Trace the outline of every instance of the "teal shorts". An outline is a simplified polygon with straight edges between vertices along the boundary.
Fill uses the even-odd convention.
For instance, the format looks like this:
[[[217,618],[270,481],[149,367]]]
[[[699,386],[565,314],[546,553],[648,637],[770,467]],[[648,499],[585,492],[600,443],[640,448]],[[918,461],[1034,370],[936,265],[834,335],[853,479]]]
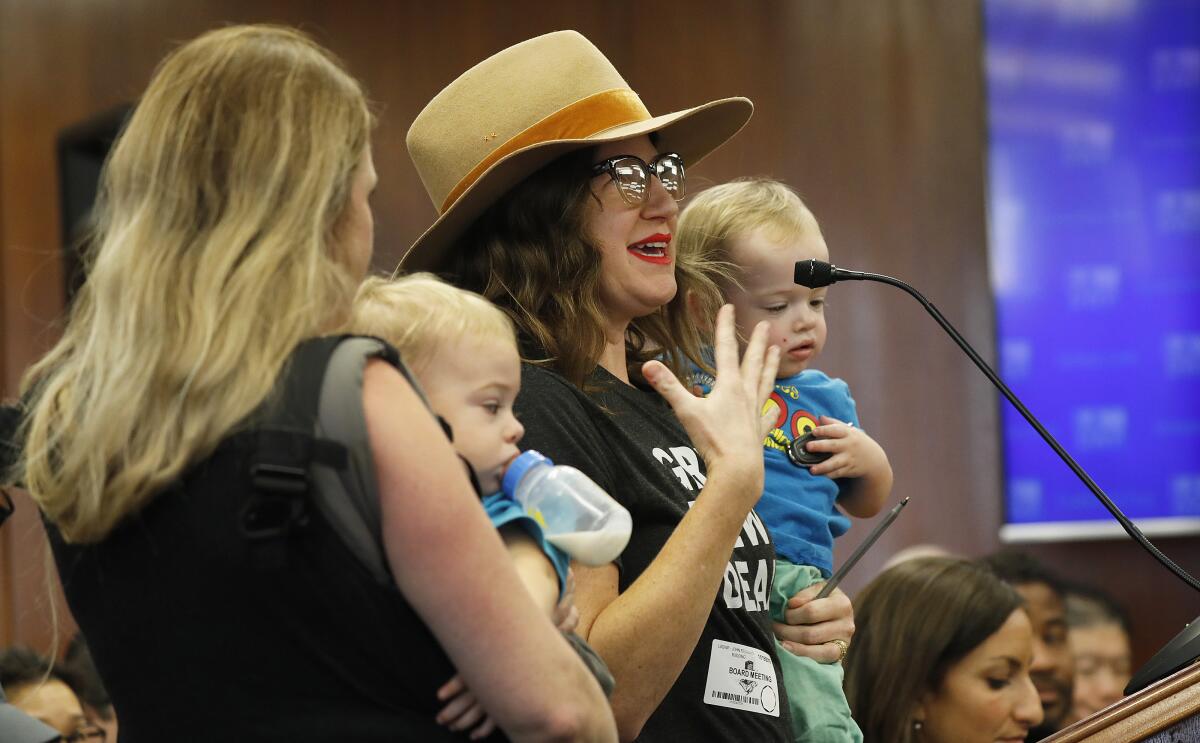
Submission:
[[[809,743],[862,743],[862,733],[851,715],[843,688],[843,670],[840,663],[823,664],[806,657],[799,657],[784,649],[777,639],[776,643],[783,679],[789,701],[794,741]],[[823,578],[819,570],[811,566],[796,565],[777,559],[770,599],[771,617],[778,622],[783,622],[786,604],[794,594]]]

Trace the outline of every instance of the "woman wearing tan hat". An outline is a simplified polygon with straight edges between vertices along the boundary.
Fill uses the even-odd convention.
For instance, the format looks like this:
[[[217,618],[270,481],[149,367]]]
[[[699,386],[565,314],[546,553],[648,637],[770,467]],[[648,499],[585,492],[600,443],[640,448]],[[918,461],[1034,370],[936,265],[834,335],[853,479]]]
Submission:
[[[119,717],[121,741],[460,741],[463,737],[436,724],[437,689],[457,669],[511,740],[615,740],[613,717],[600,688],[548,619],[530,601],[443,433],[382,343],[359,338],[323,337],[343,322],[372,254],[373,222],[368,197],[376,182],[370,147],[371,115],[361,88],[332,55],[298,32],[267,25],[215,30],[183,45],[162,62],[105,165],[90,273],[59,344],[27,375],[24,481],[42,511],[68,599]],[[351,481],[381,515],[386,576],[368,572],[348,541],[322,498]],[[332,360],[346,363],[362,384],[329,384]],[[486,594],[486,612],[463,610],[464,598]]]
[[[686,169],[742,128],[753,110],[747,99],[733,98],[654,118],[600,51],[576,32],[556,32],[507,48],[463,74],[430,102],[408,131],[409,151],[440,215],[406,255],[401,270],[433,270],[493,300],[511,315],[521,332],[525,363],[516,409],[527,431],[523,445],[584,471],[632,511],[633,537],[618,561],[602,568],[576,568],[580,629],[609,665],[617,681],[612,703],[622,740],[784,741],[790,739],[768,611],[774,551],[769,535],[751,509],[763,487],[759,415],[778,357],[757,331],[739,367],[728,307],[717,321],[718,380],[713,397],[691,397],[672,375],[686,357],[698,360],[704,339],[682,309],[689,292],[715,292],[695,273],[675,263],[672,240]],[[826,642],[851,636],[850,602],[840,595],[802,607],[795,619],[820,623],[780,631],[811,644],[798,650],[832,662],[841,651]]]

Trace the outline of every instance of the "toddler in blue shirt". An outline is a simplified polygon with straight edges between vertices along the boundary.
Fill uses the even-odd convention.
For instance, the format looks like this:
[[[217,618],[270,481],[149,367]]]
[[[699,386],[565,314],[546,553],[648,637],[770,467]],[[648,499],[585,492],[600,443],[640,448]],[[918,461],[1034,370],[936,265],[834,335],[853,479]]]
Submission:
[[[764,441],[765,477],[764,494],[755,508],[776,541],[777,562],[770,604],[774,620],[782,622],[789,597],[832,574],[833,540],[850,528],[847,515],[865,519],[879,513],[892,488],[892,472],[885,452],[858,424],[855,404],[845,383],[811,367],[826,343],[826,288],[810,289],[793,283],[795,262],[812,259],[829,261],[828,250],[815,217],[791,189],[775,180],[738,180],[708,189],[695,197],[679,217],[676,241],[680,269],[698,271],[715,282],[725,302],[734,305],[740,338],[745,339],[760,320],[770,324],[769,342],[781,349],[779,368],[768,409],[774,416],[773,427]],[[861,733],[851,717],[842,687],[841,663],[823,664],[780,649],[779,654],[797,741],[862,741]],[[804,467],[787,454],[793,442],[809,433],[815,437],[804,446],[808,453],[830,455],[824,461]],[[711,389],[712,376],[697,368],[691,381],[694,392],[704,395]],[[696,307],[698,316],[712,316],[712,308]]]

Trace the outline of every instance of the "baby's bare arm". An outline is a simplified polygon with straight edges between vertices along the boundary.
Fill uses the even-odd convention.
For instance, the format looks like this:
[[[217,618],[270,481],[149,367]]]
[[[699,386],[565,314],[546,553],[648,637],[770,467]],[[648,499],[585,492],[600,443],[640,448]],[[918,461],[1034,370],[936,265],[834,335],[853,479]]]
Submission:
[[[556,570],[539,546],[526,531],[514,524],[507,524],[499,530],[517,574],[538,607],[557,621],[559,587]],[[472,740],[488,736],[495,728],[495,723],[458,674],[437,691],[438,699],[446,704],[437,715],[437,722],[459,732],[469,731]]]
[[[500,528],[500,533],[520,579],[533,598],[536,605],[544,611],[547,616],[553,616],[558,603],[559,587],[557,574],[552,564],[541,548],[527,532],[515,524],[510,524]]]

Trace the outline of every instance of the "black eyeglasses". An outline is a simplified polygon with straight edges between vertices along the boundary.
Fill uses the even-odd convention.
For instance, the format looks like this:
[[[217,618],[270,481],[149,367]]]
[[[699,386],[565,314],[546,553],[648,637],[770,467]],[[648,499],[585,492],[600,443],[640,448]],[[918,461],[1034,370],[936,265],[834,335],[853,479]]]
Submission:
[[[631,206],[639,206],[645,203],[649,197],[650,173],[657,177],[667,192],[677,201],[684,199],[686,178],[683,160],[677,153],[668,152],[660,154],[649,163],[636,156],[630,155],[623,155],[612,157],[594,165],[592,169],[593,177],[606,173],[610,175],[624,201]]]

